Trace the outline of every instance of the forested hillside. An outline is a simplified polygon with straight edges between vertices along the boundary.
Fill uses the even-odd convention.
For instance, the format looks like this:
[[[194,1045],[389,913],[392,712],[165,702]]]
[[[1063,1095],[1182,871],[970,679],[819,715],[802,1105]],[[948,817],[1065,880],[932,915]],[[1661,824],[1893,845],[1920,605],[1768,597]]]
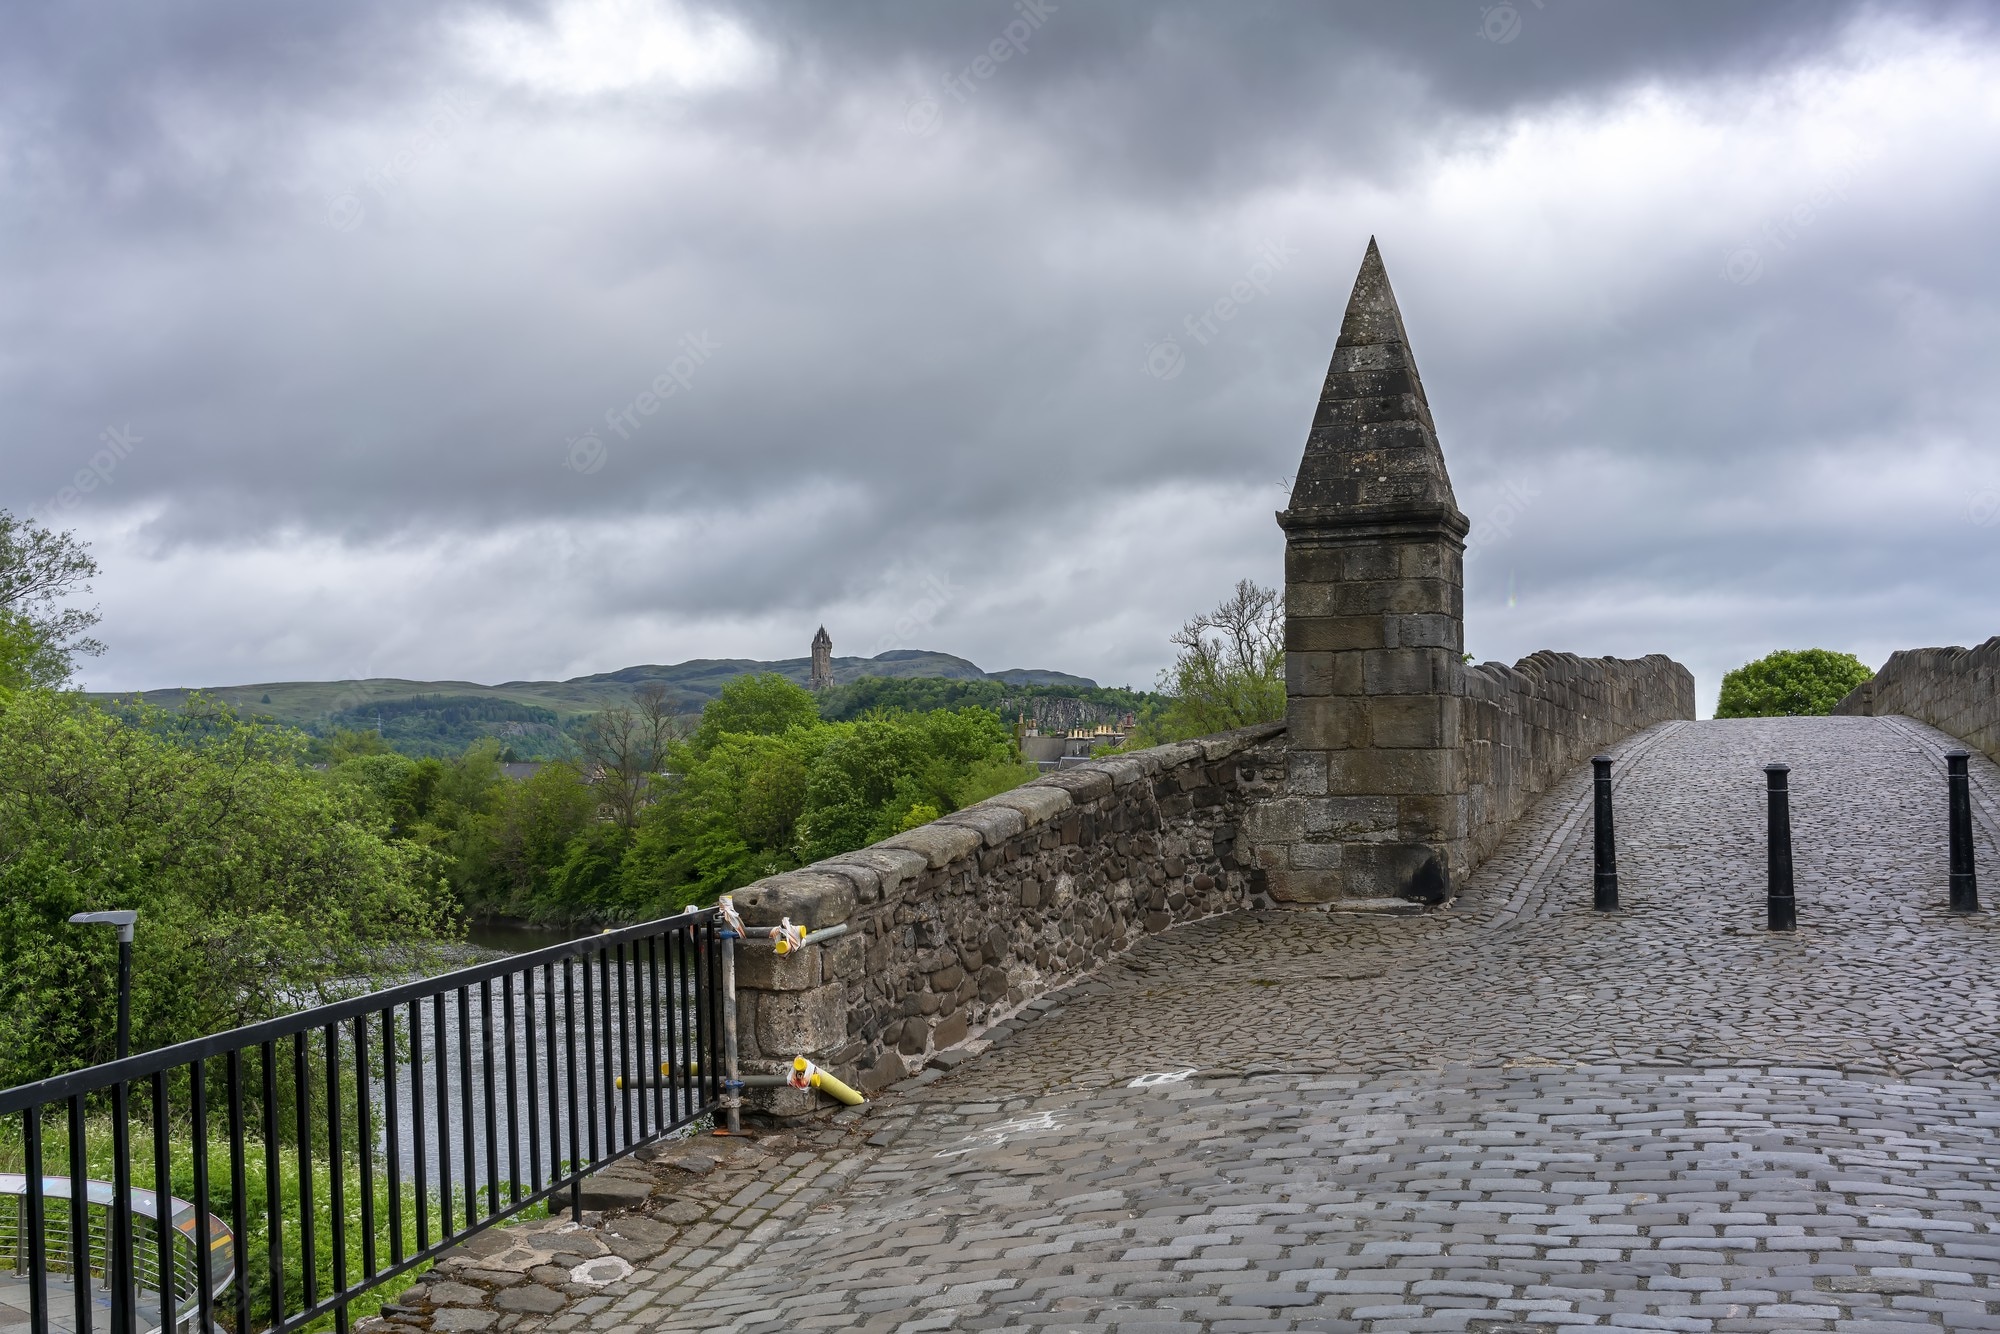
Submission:
[[[386,678],[315,682],[277,682],[205,688],[96,693],[89,698],[101,703],[139,704],[171,712],[183,711],[194,698],[228,707],[238,717],[291,727],[323,739],[344,731],[376,731],[396,752],[419,758],[457,755],[476,741],[493,740],[508,759],[544,760],[576,756],[576,740],[592,714],[628,703],[640,689],[664,690],[670,712],[695,716],[730,682],[747,676],[774,675],[803,686],[811,679],[809,658],[770,662],[735,659],[699,659],[671,665],[641,665],[559,681],[513,681],[490,686],[466,681],[420,681]],[[1050,691],[1082,698],[1100,689],[1090,679],[1043,669],[1012,669],[990,674],[962,657],[926,650],[891,650],[872,658],[836,657],[831,661],[837,688],[869,681],[972,685],[985,688],[967,704]],[[884,695],[881,707],[940,708],[939,704],[894,702]],[[859,716],[860,707],[839,717]]]

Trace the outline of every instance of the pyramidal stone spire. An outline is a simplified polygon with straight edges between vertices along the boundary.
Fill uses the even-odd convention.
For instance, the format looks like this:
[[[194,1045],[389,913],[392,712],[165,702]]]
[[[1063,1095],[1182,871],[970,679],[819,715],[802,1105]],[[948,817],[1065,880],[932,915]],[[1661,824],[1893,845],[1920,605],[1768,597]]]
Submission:
[[[1378,248],[1371,239],[1351,297],[1287,510],[1277,515],[1286,537],[1287,772],[1284,796],[1256,806],[1244,825],[1269,892],[1279,902],[1442,902],[1470,867],[1462,575],[1467,521],[1455,502],[1429,409]]]
[[[1464,531],[1430,411],[1399,310],[1375,240],[1371,236],[1345,315],[1286,513],[1281,517],[1288,528],[1298,524],[1437,516]]]

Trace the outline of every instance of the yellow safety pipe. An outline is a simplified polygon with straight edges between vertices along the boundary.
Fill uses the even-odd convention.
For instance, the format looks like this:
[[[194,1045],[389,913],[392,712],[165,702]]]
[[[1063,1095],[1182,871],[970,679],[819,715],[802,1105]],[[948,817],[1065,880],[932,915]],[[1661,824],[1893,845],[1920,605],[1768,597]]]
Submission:
[[[790,1082],[795,1087],[809,1086],[824,1093],[849,1106],[860,1106],[866,1101],[862,1095],[830,1073],[818,1067],[801,1055],[795,1058]]]

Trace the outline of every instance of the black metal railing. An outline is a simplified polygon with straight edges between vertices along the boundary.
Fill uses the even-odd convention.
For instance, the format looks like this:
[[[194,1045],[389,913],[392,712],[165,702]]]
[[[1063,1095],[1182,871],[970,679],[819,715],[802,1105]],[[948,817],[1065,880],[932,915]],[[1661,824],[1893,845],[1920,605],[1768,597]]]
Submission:
[[[148,1327],[288,1331],[328,1318],[345,1334],[353,1300],[478,1231],[568,1191],[570,1208],[580,1208],[583,1176],[715,1110],[723,1092],[722,949],[714,910],[700,910],[472,967],[0,1092],[0,1128],[17,1132],[26,1186],[19,1225],[31,1334],[91,1334],[94,1306],[108,1301],[110,1334],[144,1334]],[[158,1201],[184,1191],[195,1207],[134,1212],[135,1175],[147,1176]],[[109,1192],[93,1223],[87,1191],[67,1184],[109,1173]],[[67,1196],[67,1224],[51,1227],[50,1196]],[[134,1137],[150,1141],[150,1163],[134,1160]],[[192,1263],[194,1300],[175,1288]]]

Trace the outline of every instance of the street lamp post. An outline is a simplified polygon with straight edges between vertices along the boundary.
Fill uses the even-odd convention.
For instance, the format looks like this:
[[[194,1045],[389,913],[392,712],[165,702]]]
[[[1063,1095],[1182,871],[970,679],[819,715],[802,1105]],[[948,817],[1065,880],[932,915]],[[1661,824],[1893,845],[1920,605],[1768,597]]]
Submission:
[[[118,930],[119,956],[117,1035],[118,1058],[122,1060],[130,1053],[130,1003],[132,950],[137,912],[132,910],[108,911],[76,913],[68,919],[71,924],[102,924],[115,926]]]

